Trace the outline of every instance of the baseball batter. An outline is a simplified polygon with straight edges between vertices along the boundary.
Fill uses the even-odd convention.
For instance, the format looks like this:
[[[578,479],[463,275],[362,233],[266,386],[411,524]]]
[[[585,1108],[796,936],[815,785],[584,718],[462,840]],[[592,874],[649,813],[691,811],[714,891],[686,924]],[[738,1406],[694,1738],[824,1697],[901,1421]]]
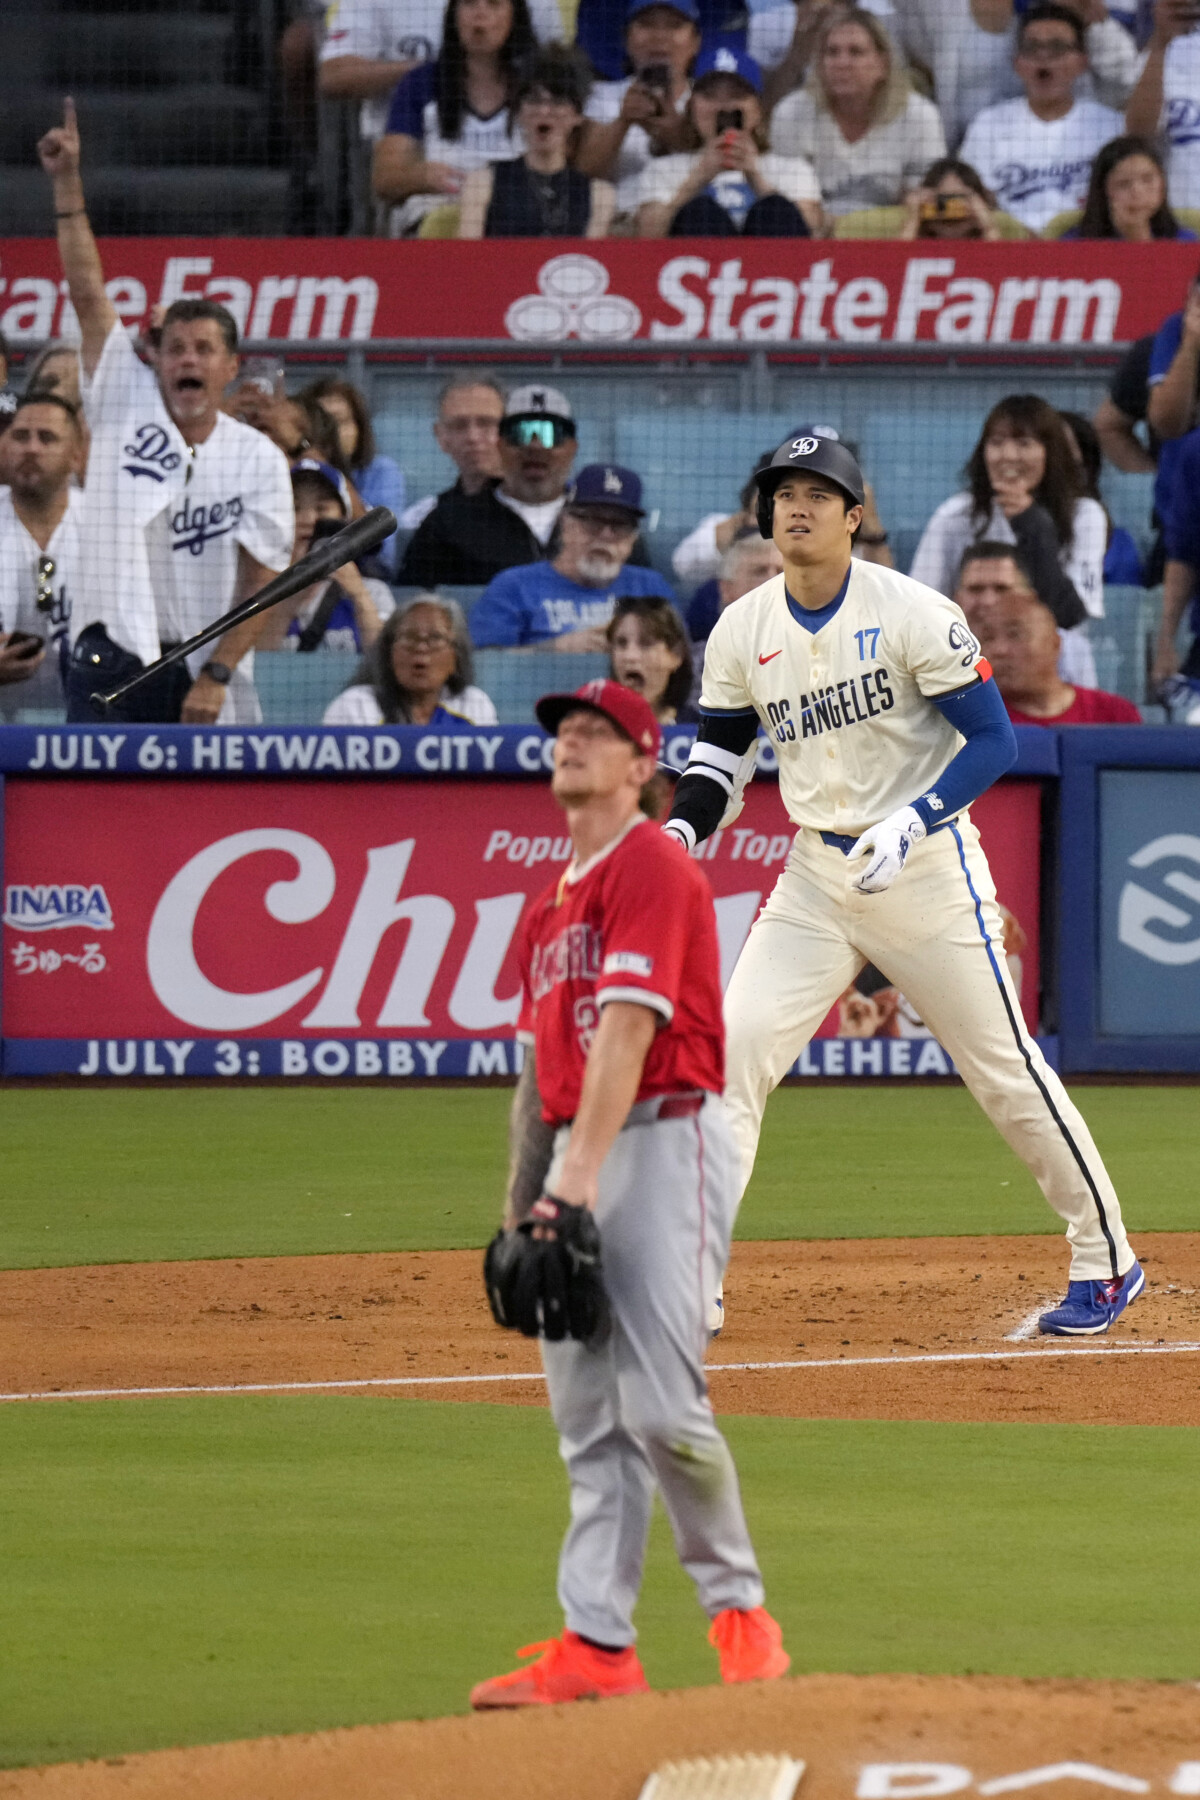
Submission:
[[[560,1558],[559,1595],[567,1627],[561,1636],[518,1653],[541,1652],[534,1663],[475,1687],[475,1708],[512,1707],[642,1691],[647,1685],[636,1651],[633,1623],[655,1487],[661,1492],[681,1561],[695,1583],[727,1683],[779,1676],[790,1666],[778,1626],[767,1612],[730,1453],[714,1422],[703,1369],[707,1313],[725,1266],[739,1191],[737,1153],[721,1105],[723,1042],[716,921],[711,893],[702,872],[639,809],[639,795],[655,769],[660,729],[645,698],[608,680],[538,702],[539,721],[556,736],[552,790],[566,812],[576,858],[526,914],[521,953],[524,1005],[519,1032],[529,1048],[515,1098],[506,1224],[484,1265],[497,1319],[543,1337],[549,1395],[570,1483],[571,1520]],[[556,1330],[550,1316],[582,1260],[592,1303],[597,1235],[610,1324]],[[561,1240],[572,1249],[524,1325],[519,1315]]]
[[[766,1100],[837,999],[869,961],[906,995],[953,1058],[966,1084],[1065,1221],[1072,1258],[1067,1296],[1039,1319],[1042,1332],[1064,1335],[1102,1334],[1142,1289],[1144,1277],[1126,1237],[1116,1194],[1084,1121],[1027,1032],[1006,963],[994,885],[967,808],[1015,759],[1015,739],[987,664],[957,605],[924,585],[886,568],[851,559],[851,543],[862,517],[863,479],[853,455],[840,443],[804,436],[784,444],[759,479],[758,528],[778,546],[786,567],[722,614],[707,644],[698,735],[665,829],[690,848],[739,813],[760,721],[778,756],[781,796],[799,831],[784,870],[751,931],[727,991],[728,1105],[740,1152],[743,1189],[752,1172]]]

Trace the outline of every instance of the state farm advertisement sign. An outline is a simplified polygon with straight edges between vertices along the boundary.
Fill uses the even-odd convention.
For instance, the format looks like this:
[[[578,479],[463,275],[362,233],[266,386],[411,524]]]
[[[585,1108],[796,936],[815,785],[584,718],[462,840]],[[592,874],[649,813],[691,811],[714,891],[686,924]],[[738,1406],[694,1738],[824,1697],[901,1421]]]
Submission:
[[[243,337],[304,345],[392,340],[506,340],[529,345],[570,343],[615,347],[631,342],[843,346],[1107,345],[1135,340],[1181,306],[1196,262],[1192,247],[1175,243],[1019,242],[942,245],[869,241],[749,240],[732,250],[728,240],[615,241],[580,246],[526,239],[488,244],[340,239],[145,239],[104,239],[101,249],[110,297],[126,325],[140,326],[152,306],[188,295],[213,297],[233,311]],[[54,242],[45,238],[0,240],[0,329],[12,344],[40,343],[67,333],[72,323]]]
[[[5,782],[3,1002],[4,1073],[97,1076],[415,1077],[512,1075],[521,1061],[513,1033],[520,1003],[513,944],[525,904],[559,873],[570,855],[561,812],[541,784],[494,781],[403,783],[288,781],[56,781],[52,801],[45,781],[11,777]],[[784,864],[793,836],[773,782],[755,784],[740,821],[705,844],[700,861],[714,888],[724,980],[728,978],[757,910]],[[841,995],[799,1073],[948,1074],[945,1055],[878,979]],[[998,873],[1001,898],[1018,924],[1023,1003],[1037,1023],[1039,787],[1016,781],[986,795],[975,812]]]

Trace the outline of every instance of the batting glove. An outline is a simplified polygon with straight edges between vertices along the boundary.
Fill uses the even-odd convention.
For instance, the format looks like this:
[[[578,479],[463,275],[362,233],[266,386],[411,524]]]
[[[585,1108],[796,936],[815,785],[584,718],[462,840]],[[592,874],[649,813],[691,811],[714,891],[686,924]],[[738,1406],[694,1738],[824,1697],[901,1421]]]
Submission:
[[[852,864],[867,859],[866,867],[851,882],[856,891],[868,894],[881,893],[890,888],[902,871],[912,846],[927,836],[926,826],[915,809],[910,806],[901,808],[861,835],[847,855],[847,863]]]

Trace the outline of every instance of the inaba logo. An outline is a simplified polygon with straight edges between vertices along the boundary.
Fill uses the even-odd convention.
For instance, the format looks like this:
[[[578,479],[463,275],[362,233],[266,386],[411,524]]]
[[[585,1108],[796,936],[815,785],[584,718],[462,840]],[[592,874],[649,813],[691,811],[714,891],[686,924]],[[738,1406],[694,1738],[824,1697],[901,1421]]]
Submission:
[[[133,442],[123,446],[123,454],[136,460],[123,465],[123,471],[135,477],[145,476],[161,484],[181,463],[181,455],[171,447],[171,439],[163,427],[155,424],[144,424],[136,429]]]
[[[199,505],[190,508],[187,502],[172,516],[173,550],[187,549],[194,555],[201,555],[205,542],[224,536],[233,530],[244,514],[241,495],[236,495],[223,502],[215,502],[209,506]]]
[[[91,930],[114,929],[113,913],[104,888],[98,884],[64,883],[40,885],[11,885],[6,887],[3,923],[26,932],[81,926]]]

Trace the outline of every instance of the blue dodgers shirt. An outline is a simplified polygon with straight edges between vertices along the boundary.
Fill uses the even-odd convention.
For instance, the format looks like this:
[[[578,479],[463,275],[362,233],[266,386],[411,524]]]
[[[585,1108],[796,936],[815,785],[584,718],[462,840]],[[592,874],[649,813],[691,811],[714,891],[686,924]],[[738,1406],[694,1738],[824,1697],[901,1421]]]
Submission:
[[[603,589],[582,585],[559,573],[549,561],[505,569],[490,582],[470,614],[471,638],[476,647],[511,647],[542,643],[578,630],[606,627],[618,600],[625,597],[654,596],[675,605],[675,594],[655,570],[626,564],[611,585]]]

